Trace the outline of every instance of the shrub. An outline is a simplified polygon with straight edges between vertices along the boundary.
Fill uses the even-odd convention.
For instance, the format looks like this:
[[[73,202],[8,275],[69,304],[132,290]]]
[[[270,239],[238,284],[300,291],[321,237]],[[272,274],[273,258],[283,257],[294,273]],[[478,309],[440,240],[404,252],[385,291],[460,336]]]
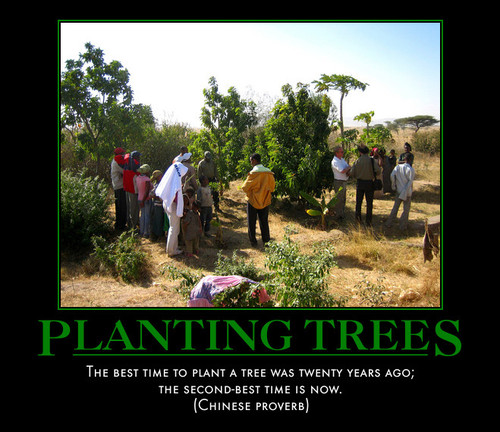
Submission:
[[[167,278],[171,280],[176,280],[181,279],[181,282],[179,286],[175,288],[178,294],[180,294],[184,299],[189,299],[191,291],[198,282],[199,280],[203,278],[203,274],[197,273],[193,274],[188,270],[184,270],[168,264],[166,264],[162,270],[162,274],[166,274]]]
[[[138,236],[132,231],[122,233],[115,242],[110,243],[102,237],[98,236],[93,236],[92,241],[95,250],[91,255],[96,257],[100,263],[110,270],[116,275],[120,276],[125,282],[130,282],[139,278],[146,263],[146,254],[139,250],[140,240]]]
[[[233,254],[231,258],[222,256],[222,251],[219,251],[217,257],[215,268],[215,274],[222,276],[233,275],[237,275],[242,276],[255,281],[258,281],[261,277],[260,273],[253,263],[246,263],[245,260],[237,255],[237,251],[233,251]]]
[[[60,185],[60,218],[59,225],[61,242],[66,245],[71,246],[86,246],[91,244],[91,239],[93,235],[102,235],[110,229],[110,218],[108,212],[108,208],[110,204],[110,200],[108,196],[108,188],[105,182],[96,177],[86,177],[83,172],[75,175],[66,170],[61,172]]]
[[[243,282],[233,287],[225,290],[216,296],[212,301],[213,305],[216,307],[242,307],[246,308],[251,307],[266,307],[273,306],[273,302],[271,300],[265,303],[260,303],[259,298],[260,286],[247,282]]]
[[[297,245],[286,236],[284,241],[279,243],[273,241],[269,242],[266,248],[266,267],[273,271],[272,279],[276,286],[274,293],[277,304],[282,307],[322,307],[343,306],[347,299],[336,298],[328,292],[326,280],[331,268],[336,265],[335,254],[331,245],[325,242],[316,244],[313,249],[313,254],[309,255],[301,254]]]
[[[363,277],[363,280],[357,283],[354,288],[358,291],[361,303],[368,303],[370,307],[385,306],[389,306],[394,296],[394,293],[386,288],[383,284],[383,278],[378,278],[376,283],[370,281]]]
[[[441,137],[440,130],[431,130],[429,131],[420,131],[413,136],[412,143],[413,150],[425,153],[432,155],[440,153],[441,147]]]

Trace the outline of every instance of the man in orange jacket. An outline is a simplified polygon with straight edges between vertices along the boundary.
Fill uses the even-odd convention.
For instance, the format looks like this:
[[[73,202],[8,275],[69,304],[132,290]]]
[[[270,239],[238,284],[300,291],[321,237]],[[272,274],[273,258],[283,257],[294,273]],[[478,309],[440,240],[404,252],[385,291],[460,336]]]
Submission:
[[[261,164],[261,156],[255,153],[250,156],[250,162],[253,168],[249,173],[241,188],[245,192],[247,201],[247,211],[248,233],[250,241],[253,247],[257,245],[256,232],[256,221],[258,216],[261,234],[264,245],[270,241],[270,236],[268,220],[269,207],[271,203],[271,194],[275,189],[275,180],[273,172]]]

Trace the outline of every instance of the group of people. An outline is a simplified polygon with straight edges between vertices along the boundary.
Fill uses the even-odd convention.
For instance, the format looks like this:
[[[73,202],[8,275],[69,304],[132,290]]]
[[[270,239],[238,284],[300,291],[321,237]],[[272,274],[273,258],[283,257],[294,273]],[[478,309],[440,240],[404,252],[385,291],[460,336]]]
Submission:
[[[141,236],[155,240],[167,235],[166,252],[170,257],[185,253],[188,257],[199,253],[200,239],[202,235],[210,237],[210,225],[213,215],[213,207],[218,210],[219,194],[208,185],[218,180],[217,168],[209,151],[205,153],[196,170],[191,163],[191,153],[183,146],[165,173],[159,170],[152,171],[148,164],[141,164],[139,152],[126,153],[123,148],[115,148],[111,167],[111,176],[115,197],[116,220],[115,226],[118,230],[135,229]],[[357,221],[361,222],[362,201],[366,200],[366,225],[372,226],[373,202],[376,189],[375,180],[379,179],[384,193],[396,191],[394,206],[386,222],[386,226],[391,227],[402,203],[403,209],[398,225],[403,230],[407,228],[415,172],[412,166],[414,157],[409,143],[405,143],[405,150],[397,161],[394,149],[387,155],[375,148],[370,151],[364,144],[358,147],[360,157],[350,166],[343,157],[343,149],[340,145],[334,149],[334,157],[331,163],[334,177],[334,191],[339,194],[335,210],[336,217],[341,220],[345,217],[346,189],[348,178],[356,179],[356,195],[355,216]],[[259,154],[255,153],[249,157],[252,168],[240,189],[246,194],[248,234],[251,246],[257,246],[256,225],[258,219],[263,245],[270,241],[269,210],[275,186],[274,172],[263,165]],[[179,249],[179,240],[184,241],[185,251]]]
[[[115,228],[119,230],[133,229],[143,237],[156,240],[167,235],[166,251],[169,256],[183,255],[192,256],[199,253],[200,239],[202,235],[210,237],[210,225],[213,215],[213,208],[219,209],[219,196],[217,191],[212,189],[209,184],[218,180],[217,168],[210,152],[206,151],[196,170],[191,163],[191,155],[186,147],[182,147],[165,173],[159,170],[152,171],[148,164],[141,164],[140,160],[141,154],[135,150],[127,154],[123,148],[119,147],[114,150],[114,155],[111,165],[111,176],[115,197]],[[260,154],[253,154],[250,158],[252,169],[242,187],[247,196],[248,233],[251,244],[257,246],[256,231],[256,222],[258,217],[263,242],[267,243],[270,239],[268,219],[268,211],[275,185],[274,174],[261,164]],[[179,249],[180,241],[184,243],[185,251]]]
[[[350,177],[356,180],[356,194],[355,217],[358,222],[362,221],[361,213],[363,201],[366,201],[366,209],[365,222],[367,226],[372,226],[373,204],[376,188],[376,180],[379,179],[381,184],[380,189],[385,193],[396,193],[395,201],[391,212],[385,224],[390,228],[397,216],[400,207],[403,202],[403,211],[399,220],[399,228],[404,231],[407,227],[411,203],[412,189],[415,173],[413,166],[414,157],[410,143],[404,143],[404,152],[397,159],[393,149],[388,155],[376,148],[371,150],[363,144],[358,147],[360,157],[350,166],[343,157],[343,149],[340,145],[334,149],[334,157],[331,163],[334,179],[334,191],[338,193],[335,211],[337,218],[341,220],[345,217],[346,193],[347,182]]]

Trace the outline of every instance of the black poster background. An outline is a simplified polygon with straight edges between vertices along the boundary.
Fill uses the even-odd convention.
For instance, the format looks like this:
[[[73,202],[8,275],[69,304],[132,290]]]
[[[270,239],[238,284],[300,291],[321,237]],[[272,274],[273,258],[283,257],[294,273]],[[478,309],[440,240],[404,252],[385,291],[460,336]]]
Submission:
[[[444,23],[444,55],[442,185],[442,274],[443,308],[434,310],[292,310],[284,309],[260,311],[176,310],[58,310],[57,223],[56,219],[58,182],[56,141],[58,130],[55,124],[57,79],[52,68],[48,76],[48,114],[44,118],[50,126],[42,129],[47,135],[46,157],[48,185],[44,193],[44,211],[51,219],[32,241],[43,245],[43,253],[30,267],[31,277],[37,281],[30,293],[30,310],[28,332],[14,337],[29,351],[22,361],[21,384],[17,386],[15,404],[29,407],[25,421],[35,412],[38,420],[58,430],[76,427],[111,427],[123,429],[133,425],[169,427],[185,426],[196,423],[218,427],[266,427],[272,419],[297,425],[303,420],[312,427],[335,426],[340,424],[394,427],[439,425],[450,425],[470,412],[465,403],[472,397],[468,386],[473,378],[468,361],[472,354],[467,305],[463,305],[465,276],[458,281],[454,277],[456,271],[450,263],[454,252],[460,248],[454,224],[448,221],[459,204],[453,192],[453,180],[458,156],[455,152],[456,139],[454,117],[457,99],[448,80],[455,63],[454,37],[458,36],[455,21],[439,17]],[[109,338],[109,331],[119,319],[127,326],[139,320],[148,320],[156,324],[169,319],[222,320],[233,319],[244,325],[249,320],[289,320],[293,329],[301,329],[293,334],[295,346],[284,355],[271,355],[267,349],[256,355],[243,347],[227,355],[214,355],[198,350],[195,355],[163,356],[74,356],[74,324],[76,320],[87,320],[86,336],[89,343]],[[305,319],[356,320],[368,328],[372,320],[392,320],[399,323],[403,320],[426,321],[431,327],[441,320],[459,321],[458,335],[462,344],[460,354],[451,357],[435,356],[432,350],[425,356],[384,356],[364,355],[353,348],[352,355],[297,355],[313,353],[314,338],[303,331]],[[216,400],[245,401],[303,401],[308,398],[308,411],[214,411],[193,413],[193,395],[182,394],[183,385],[260,385],[259,395],[217,396]],[[42,356],[42,320],[60,320],[72,324],[72,337],[54,346],[55,356]],[[101,369],[169,369],[170,378],[139,378],[89,377],[89,365]],[[264,385],[278,386],[289,385],[293,393],[299,385],[338,385],[342,393],[318,395],[263,395]],[[346,369],[387,371],[394,368],[411,370],[413,379],[368,378],[347,378]],[[343,369],[344,375],[336,379],[300,379],[295,372],[299,369]],[[49,54],[45,59],[50,69],[57,60],[53,44],[57,42],[57,20],[45,23]],[[227,377],[231,369],[265,369],[266,378]],[[193,369],[225,369],[226,378],[195,378],[191,377]],[[270,369],[293,369],[296,376],[280,379],[271,377]],[[180,394],[161,394],[158,385],[177,385]],[[189,374],[183,379],[172,378],[172,369],[185,369]]]

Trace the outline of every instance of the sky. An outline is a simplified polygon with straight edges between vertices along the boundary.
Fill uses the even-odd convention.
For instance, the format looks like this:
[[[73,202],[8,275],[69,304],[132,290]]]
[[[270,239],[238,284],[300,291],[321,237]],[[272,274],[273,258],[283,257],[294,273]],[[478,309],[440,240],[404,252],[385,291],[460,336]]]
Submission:
[[[368,85],[365,91],[353,90],[344,99],[344,122],[346,126],[365,126],[353,119],[357,114],[374,111],[372,125],[399,118],[417,115],[430,115],[439,120],[441,111],[441,22],[377,22],[60,22],[60,51],[61,71],[65,70],[65,60],[76,59],[84,51],[87,42],[103,50],[106,63],[118,60],[130,73],[130,85],[134,93],[134,103],[150,105],[157,122],[182,123],[194,128],[201,127],[200,113],[204,103],[203,89],[209,87],[209,78],[214,75],[220,92],[225,94],[233,86],[243,98],[252,99],[257,103],[280,98],[282,85],[290,84],[295,90],[297,83],[309,84],[326,74],[349,75]],[[329,95],[336,106],[340,106],[340,92],[332,90]]]

